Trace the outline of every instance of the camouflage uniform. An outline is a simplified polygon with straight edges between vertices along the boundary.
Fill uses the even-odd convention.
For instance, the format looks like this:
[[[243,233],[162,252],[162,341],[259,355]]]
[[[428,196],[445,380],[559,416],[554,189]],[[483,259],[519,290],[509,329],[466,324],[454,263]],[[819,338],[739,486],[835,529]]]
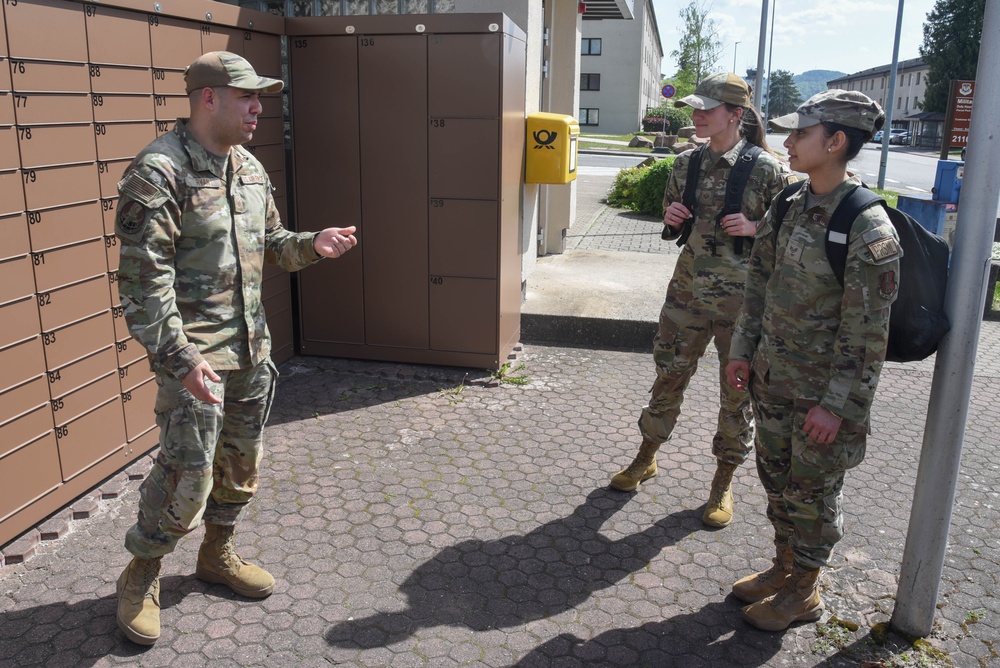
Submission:
[[[748,271],[745,299],[732,344],[729,358],[751,364],[750,388],[757,424],[757,471],[768,495],[768,515],[780,540],[789,536],[796,562],[809,569],[825,567],[835,544],[843,536],[841,501],[845,472],[864,459],[869,413],[885,355],[890,307],[896,297],[900,252],[894,229],[880,206],[865,210],[853,224],[842,288],[829,264],[824,243],[829,220],[840,200],[861,181],[854,176],[806,210],[807,182],[790,200],[789,209],[775,239],[772,207],[756,235]],[[823,446],[810,440],[801,432],[808,410],[818,404],[843,419],[834,441]],[[875,260],[868,246],[891,238],[892,254]]]
[[[720,408],[712,452],[718,461],[737,465],[745,461],[753,445],[752,415],[747,393],[730,387],[724,377],[732,333],[742,300],[750,239],[745,237],[743,254],[735,255],[732,238],[715,220],[724,203],[726,186],[730,171],[746,141],[742,139],[714,162],[705,153],[696,190],[696,209],[692,232],[677,261],[660,315],[658,332],[654,340],[654,359],[657,375],[648,405],[643,408],[638,423],[643,438],[658,445],[668,440],[676,424],[685,391],[710,340],[714,339],[720,362]],[[742,200],[742,212],[750,220],[758,221],[764,216],[771,200],[792,178],[786,166],[771,154],[763,152],[751,172]],[[692,150],[676,157],[664,194],[664,208],[682,200]]]
[[[121,242],[119,290],[131,335],[145,346],[159,387],[155,408],[161,446],[154,467],[142,485],[137,523],[127,532],[126,548],[138,558],[151,559],[171,552],[179,538],[196,528],[201,521],[231,526],[256,491],[264,425],[271,404],[277,372],[270,360],[270,341],[261,297],[263,261],[294,272],[322,258],[313,248],[314,233],[296,234],[282,228],[264,167],[245,149],[234,146],[227,156],[215,156],[200,145],[180,118],[172,131],[155,140],[137,156],[120,181],[116,232]],[[194,399],[180,381],[204,360],[223,380],[208,387],[224,403],[210,404]]]

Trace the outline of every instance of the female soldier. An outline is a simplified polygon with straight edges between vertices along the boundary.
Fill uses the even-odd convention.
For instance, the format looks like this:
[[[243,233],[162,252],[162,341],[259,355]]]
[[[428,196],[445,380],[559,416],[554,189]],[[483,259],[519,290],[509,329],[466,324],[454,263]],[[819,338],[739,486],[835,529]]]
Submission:
[[[638,423],[642,439],[635,461],[611,478],[611,488],[631,492],[643,481],[657,475],[656,450],[671,436],[679,414],[684,392],[710,340],[714,338],[720,361],[720,408],[712,452],[718,462],[703,520],[709,526],[724,527],[731,522],[733,511],[731,481],[736,468],[745,461],[752,448],[753,432],[751,409],[746,391],[731,388],[723,380],[735,318],[741,305],[751,240],[772,199],[791,179],[788,168],[768,149],[760,118],[751,105],[749,86],[737,75],[723,72],[706,77],[693,94],[675,102],[675,106],[692,106],[696,136],[710,140],[705,147],[680,154],[675,160],[664,194],[664,239],[678,238],[687,223],[686,242],[670,282],[660,316],[659,331],[654,340],[654,360],[657,375],[648,405],[643,408]],[[737,212],[721,216],[731,172],[748,142],[763,149],[752,169]],[[681,202],[693,157],[699,163],[694,211]]]
[[[842,531],[841,501],[845,472],[863,460],[870,408],[886,351],[890,306],[896,298],[900,251],[896,235],[885,211],[879,205],[863,210],[844,239],[829,241],[849,244],[841,285],[827,257],[827,230],[832,214],[846,195],[862,184],[859,178],[847,174],[846,165],[882,125],[885,117],[879,105],[859,92],[829,89],[810,98],[793,113],[770,121],[773,128],[791,131],[786,141],[791,168],[809,175],[799,190],[787,197],[785,221],[777,220],[779,206],[772,206],[756,236],[748,272],[745,297],[725,374],[733,388],[745,388],[748,380],[757,427],[757,470],[768,497],[767,515],[775,530],[776,556],[769,570],[741,579],[733,585],[733,595],[748,603],[743,615],[753,625],[766,630],[783,630],[792,622],[817,620],[825,607],[818,594],[818,577]]]

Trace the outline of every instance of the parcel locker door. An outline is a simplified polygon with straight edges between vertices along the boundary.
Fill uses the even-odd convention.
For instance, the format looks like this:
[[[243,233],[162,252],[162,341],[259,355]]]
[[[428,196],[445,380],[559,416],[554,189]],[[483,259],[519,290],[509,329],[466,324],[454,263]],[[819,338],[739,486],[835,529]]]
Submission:
[[[311,342],[365,343],[364,315],[363,256],[366,243],[366,229],[361,220],[360,146],[358,132],[358,103],[357,37],[314,37],[289,39],[291,79],[296,83],[288,89],[295,121],[292,128],[294,149],[296,230],[317,231],[328,226],[357,226],[358,247],[340,258],[321,262],[300,272],[298,276],[301,311],[301,349],[308,354]]]
[[[149,17],[145,13],[130,12],[94,5],[85,5],[85,10],[89,56],[89,62],[98,64],[123,65],[149,68],[151,64],[150,31]]]
[[[427,116],[422,112],[427,104],[426,37],[396,34],[358,38],[361,178],[365,243],[363,247],[366,341],[370,345],[426,349],[428,344],[427,182],[422,176],[427,170]],[[391,156],[394,176],[387,178],[386,157]],[[409,113],[398,113],[401,108],[409,109]]]

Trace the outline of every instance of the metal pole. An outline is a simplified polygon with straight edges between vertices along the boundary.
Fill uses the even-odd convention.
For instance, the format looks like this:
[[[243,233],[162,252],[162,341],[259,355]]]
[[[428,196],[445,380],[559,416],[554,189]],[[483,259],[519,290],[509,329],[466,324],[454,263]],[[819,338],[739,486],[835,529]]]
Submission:
[[[886,120],[883,130],[880,163],[877,185],[878,189],[884,189],[885,177],[888,154],[889,140],[891,136],[891,124],[894,111],[895,89],[898,66],[898,56],[904,0],[899,0],[898,7],[890,75],[890,83],[887,104],[885,108]]]
[[[742,42],[738,41],[734,43],[734,63],[732,72],[738,75],[737,68],[737,53],[738,45]]]
[[[768,0],[762,0],[761,20],[760,24],[757,66],[753,94],[753,103],[755,108],[759,110],[761,106],[762,84],[767,26],[768,4]]]
[[[907,636],[923,637],[931,633],[944,560],[966,424],[990,260],[1000,188],[1000,170],[995,169],[1000,152],[1000,136],[996,133],[995,110],[1000,108],[1000,0],[986,0],[967,157],[945,308],[953,327],[937,353],[924,436],[894,610],[890,625]]]
[[[763,119],[765,123],[765,131],[769,112],[771,76],[771,66],[773,51],[774,24],[776,9],[776,0],[774,1],[771,13],[771,26],[769,40],[768,56],[767,77],[768,94],[765,100]]]

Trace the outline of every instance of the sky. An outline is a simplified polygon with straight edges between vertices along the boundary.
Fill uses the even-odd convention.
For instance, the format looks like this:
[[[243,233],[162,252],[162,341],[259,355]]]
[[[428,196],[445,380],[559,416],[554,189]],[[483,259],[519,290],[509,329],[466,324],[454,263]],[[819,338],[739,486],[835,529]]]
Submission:
[[[785,69],[796,75],[811,70],[834,70],[849,74],[891,63],[899,1],[904,3],[898,57],[900,61],[919,57],[918,48],[923,40],[922,26],[928,13],[934,8],[933,0],[769,0],[764,58],[764,72],[768,72],[768,52],[771,47],[771,12],[774,12],[773,49],[770,54],[770,71]],[[709,11],[709,18],[715,21],[723,47],[721,55],[714,68],[732,70],[735,60],[737,73],[744,74],[747,67],[755,67],[758,60],[762,0],[700,0]],[[664,53],[661,72],[671,77],[676,71],[677,63],[669,54],[676,48],[683,25],[679,20],[680,11],[691,0],[652,0]]]

